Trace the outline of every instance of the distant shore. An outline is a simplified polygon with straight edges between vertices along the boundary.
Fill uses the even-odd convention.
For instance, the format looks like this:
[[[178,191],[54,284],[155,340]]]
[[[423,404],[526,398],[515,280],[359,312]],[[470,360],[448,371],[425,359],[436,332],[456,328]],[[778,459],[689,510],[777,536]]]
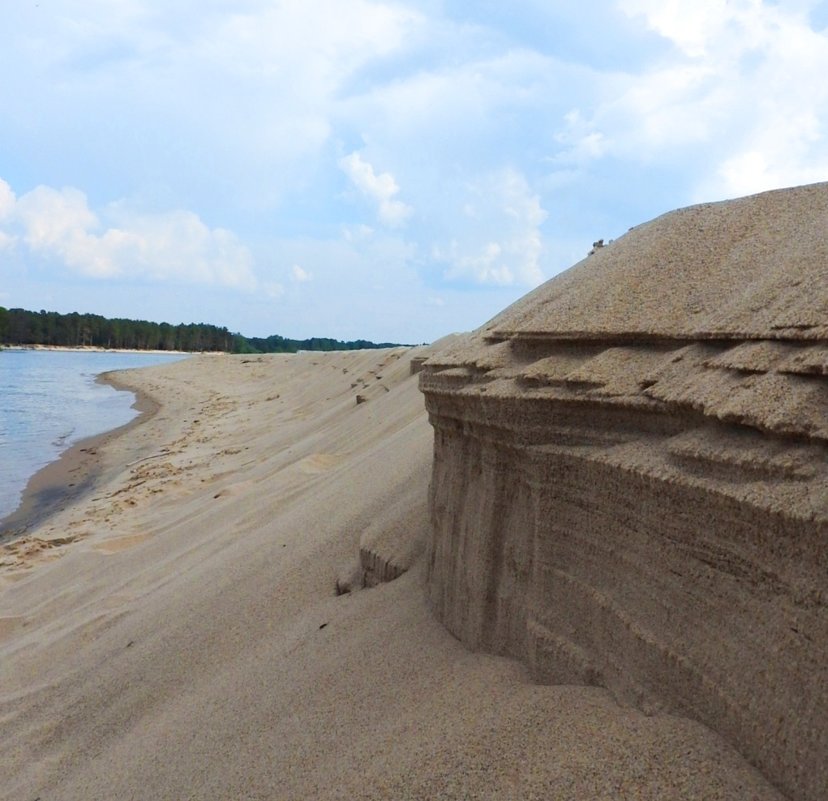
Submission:
[[[81,352],[90,353],[94,352],[107,353],[133,353],[140,354],[177,355],[216,354],[225,353],[221,351],[202,352],[198,351],[164,350],[152,349],[108,348],[94,346],[75,346],[37,345],[8,345],[0,346],[0,350],[46,351],[69,352]]]

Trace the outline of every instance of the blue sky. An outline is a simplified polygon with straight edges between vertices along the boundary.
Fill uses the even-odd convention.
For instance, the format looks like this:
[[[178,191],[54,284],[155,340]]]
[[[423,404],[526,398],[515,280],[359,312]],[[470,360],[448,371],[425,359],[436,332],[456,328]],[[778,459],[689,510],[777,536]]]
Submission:
[[[595,238],[609,239],[671,208],[828,178],[828,3],[805,0],[597,0],[585,4],[550,0],[400,0],[11,0],[3,5],[0,45],[0,305],[182,322],[212,322],[249,335],[325,336],[418,342],[478,326],[528,290],[583,258]]]

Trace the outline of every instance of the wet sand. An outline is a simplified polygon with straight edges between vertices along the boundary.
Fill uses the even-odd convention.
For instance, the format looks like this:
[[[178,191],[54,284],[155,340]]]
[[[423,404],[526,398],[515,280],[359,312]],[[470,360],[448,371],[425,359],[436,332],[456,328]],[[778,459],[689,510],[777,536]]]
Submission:
[[[138,416],[126,424],[110,431],[83,439],[62,453],[58,459],[42,468],[29,479],[16,510],[0,520],[0,544],[22,535],[45,522],[51,516],[67,508],[70,504],[79,502],[100,483],[101,462],[99,451],[106,444],[142,422],[157,411],[160,405],[138,389],[132,408],[139,412]],[[99,381],[109,383],[117,388],[122,388],[115,379],[98,378]]]

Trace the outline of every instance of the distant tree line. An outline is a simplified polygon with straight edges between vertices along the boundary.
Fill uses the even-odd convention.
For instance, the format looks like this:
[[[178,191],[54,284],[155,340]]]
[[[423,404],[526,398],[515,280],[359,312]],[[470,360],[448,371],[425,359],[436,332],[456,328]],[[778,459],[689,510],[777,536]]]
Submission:
[[[119,318],[110,319],[99,315],[78,313],[62,314],[44,311],[36,312],[19,309],[6,309],[0,305],[0,345],[37,345],[75,347],[96,347],[114,349],[176,351],[220,351],[236,353],[291,353],[300,350],[346,350],[393,347],[394,343],[374,343],[364,340],[344,342],[328,338],[290,339],[277,335],[261,338],[247,338],[238,333],[232,333],[226,328],[203,323],[181,324],[177,325]]]
[[[329,338],[321,338],[317,337],[301,340],[291,339],[276,335],[272,335],[266,338],[249,337],[244,339],[245,343],[253,349],[246,352],[271,353],[294,353],[300,350],[315,351],[351,350],[385,348],[396,347],[399,343],[374,343],[363,339],[352,341],[341,341]]]

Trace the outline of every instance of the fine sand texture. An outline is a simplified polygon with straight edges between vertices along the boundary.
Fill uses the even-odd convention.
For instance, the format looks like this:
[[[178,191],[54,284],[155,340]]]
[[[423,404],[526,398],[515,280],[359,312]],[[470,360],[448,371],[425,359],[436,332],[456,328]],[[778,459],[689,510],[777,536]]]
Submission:
[[[436,437],[430,507],[434,533],[428,545],[428,592],[438,616],[468,647],[520,659],[536,681],[599,685],[638,710],[686,715],[719,732],[792,799],[825,801],[828,790],[828,183],[680,210],[639,226],[519,301],[475,333],[457,340],[425,362],[421,382]]]
[[[212,356],[116,375],[116,383],[139,390],[160,404],[158,412],[99,447],[94,490],[0,551],[0,798],[13,801],[369,799],[720,799],[728,801],[779,801],[784,797],[721,736],[687,717],[652,709],[647,714],[596,686],[543,686],[516,660],[470,650],[436,620],[426,595],[424,549],[429,538],[428,491],[435,443],[413,372],[430,352],[401,350],[257,357]]]

